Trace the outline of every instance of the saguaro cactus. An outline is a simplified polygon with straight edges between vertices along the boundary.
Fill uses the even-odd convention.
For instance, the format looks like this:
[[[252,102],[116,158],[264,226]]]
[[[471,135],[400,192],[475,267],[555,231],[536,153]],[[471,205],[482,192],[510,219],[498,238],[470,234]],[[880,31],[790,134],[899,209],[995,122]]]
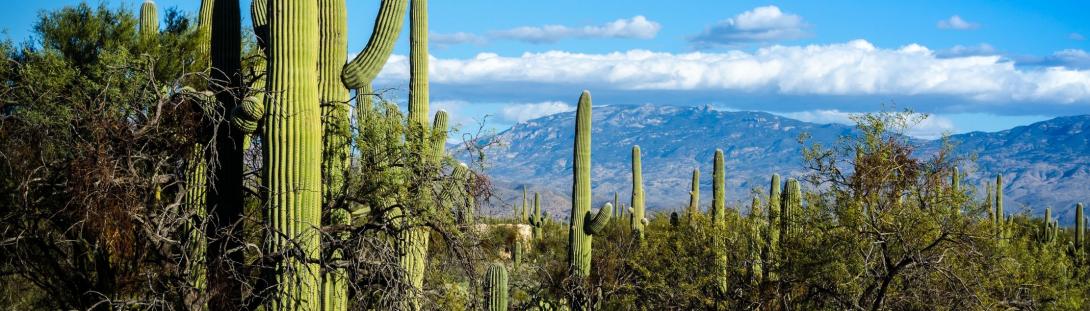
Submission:
[[[792,178],[787,181],[784,192],[782,195],[781,210],[780,219],[781,217],[781,232],[785,236],[781,237],[781,241],[785,239],[797,239],[801,233],[800,217],[802,212],[801,199],[801,187],[797,180]]]
[[[528,207],[529,209],[528,202],[527,191],[525,186],[523,186],[522,193],[522,204],[520,208],[518,223],[523,223],[527,222],[528,218]]]
[[[766,231],[765,256],[767,269],[766,270],[766,279],[770,281],[778,281],[778,275],[773,271],[778,263],[777,259],[779,256],[780,230],[781,223],[780,214],[781,189],[780,176],[774,173],[771,178],[767,213],[768,215],[768,221],[765,225]]]
[[[508,276],[505,266],[501,263],[494,263],[490,265],[485,274],[484,281],[484,290],[486,294],[484,305],[485,309],[489,311],[506,311],[508,307]]]
[[[633,146],[632,151],[632,193],[631,202],[633,209],[632,231],[641,241],[644,237],[644,227],[643,220],[645,217],[644,193],[643,186],[642,174],[641,151],[639,146]]]
[[[533,239],[540,240],[543,236],[543,232],[544,220],[542,217],[540,206],[540,198],[539,193],[535,192],[533,200],[533,215],[530,217],[529,222],[533,229]]]
[[[713,202],[711,211],[713,222],[717,223],[717,224],[725,222],[725,180],[724,155],[722,149],[716,149],[714,157],[713,168]]]
[[[145,0],[141,6],[140,13],[140,20],[139,24],[141,37],[147,40],[154,39],[157,34],[158,36],[159,28],[159,22],[157,12],[157,8],[153,0]]]
[[[609,221],[612,205],[608,203],[595,214],[591,214],[591,180],[590,176],[591,168],[591,96],[589,91],[584,91],[579,98],[576,116],[575,141],[574,147],[572,204],[569,227],[569,243],[568,256],[571,269],[577,279],[582,279],[590,275],[590,271],[593,235],[600,233]],[[573,309],[581,309],[579,304],[573,301]]]
[[[728,285],[727,270],[729,269],[727,256],[724,249],[726,246],[724,234],[726,221],[725,198],[725,180],[724,155],[721,149],[716,149],[714,156],[713,171],[713,190],[712,219],[713,225],[717,231],[713,237],[715,248],[715,259],[718,276],[716,276],[718,288],[721,294],[725,294],[728,290]]]
[[[700,202],[699,184],[700,172],[698,168],[694,168],[692,175],[692,180],[690,193],[690,200],[687,212],[690,223],[695,215],[699,213],[699,200]]]
[[[317,65],[319,59],[316,47],[319,43],[318,6],[316,1],[270,0],[269,15],[269,38],[268,93],[266,97],[267,123],[264,128],[265,146],[263,153],[263,183],[267,199],[266,219],[277,234],[268,234],[267,254],[289,254],[298,247],[302,257],[289,256],[274,263],[277,273],[272,280],[276,287],[276,300],[270,301],[267,309],[276,310],[319,309],[318,257],[320,245],[318,228],[321,222],[321,124],[319,107],[314,101],[319,98]]]
[[[1076,227],[1074,231],[1074,241],[1076,248],[1080,250],[1085,247],[1085,226],[1086,228],[1084,213],[1084,207],[1082,203],[1077,203],[1075,209],[1075,215],[1076,219],[1075,225]]]

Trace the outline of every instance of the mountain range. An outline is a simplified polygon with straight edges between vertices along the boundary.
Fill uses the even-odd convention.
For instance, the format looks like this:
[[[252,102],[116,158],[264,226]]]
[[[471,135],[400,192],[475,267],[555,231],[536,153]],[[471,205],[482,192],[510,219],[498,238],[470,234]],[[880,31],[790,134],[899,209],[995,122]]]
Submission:
[[[711,166],[715,149],[722,149],[725,154],[727,205],[745,210],[755,191],[767,192],[770,175],[776,172],[785,178],[802,177],[807,171],[803,164],[802,151],[808,144],[834,145],[841,137],[853,135],[854,127],[840,124],[816,124],[763,112],[715,110],[710,107],[691,107],[656,105],[627,106],[613,105],[593,107],[592,170],[592,189],[595,207],[619,195],[621,202],[630,202],[632,145],[640,145],[642,155],[646,206],[650,212],[681,210],[688,204],[691,175],[694,168],[700,169],[702,210],[711,204]],[[1062,224],[1074,223],[1074,203],[1090,201],[1090,115],[1057,118],[998,132],[975,132],[948,136],[956,154],[967,158],[961,168],[968,175],[962,184],[982,186],[985,179],[992,180],[1000,173],[1004,178],[1004,202],[1008,213],[1028,212],[1040,217],[1049,206]],[[486,148],[486,172],[496,189],[484,212],[493,215],[509,215],[515,206],[521,206],[521,190],[542,193],[542,208],[555,218],[565,219],[570,209],[571,173],[575,112],[564,112],[520,123],[494,137],[499,143]],[[922,154],[942,147],[942,141],[913,139]]]

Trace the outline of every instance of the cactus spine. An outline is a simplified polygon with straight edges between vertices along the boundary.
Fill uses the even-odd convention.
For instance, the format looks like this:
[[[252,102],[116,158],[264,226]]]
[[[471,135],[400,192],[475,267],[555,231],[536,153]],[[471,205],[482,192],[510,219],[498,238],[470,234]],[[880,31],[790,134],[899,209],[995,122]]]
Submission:
[[[321,123],[319,107],[314,103],[319,97],[316,65],[319,59],[317,49],[310,48],[319,45],[318,19],[317,1],[270,0],[269,13],[269,56],[266,104],[268,114],[263,136],[266,140],[263,156],[263,185],[266,190],[268,223],[279,234],[268,234],[267,253],[280,254],[299,247],[304,257],[290,256],[275,263],[277,273],[271,281],[276,285],[276,300],[270,301],[267,309],[280,310],[317,309],[320,305],[317,266],[320,243],[318,230],[321,222]]]
[[[506,269],[502,263],[493,263],[488,268],[485,275],[484,291],[486,292],[486,298],[484,304],[485,309],[489,311],[506,311],[508,308],[508,277]]]
[[[589,91],[583,91],[579,99],[576,116],[575,141],[574,147],[572,204],[569,227],[569,244],[568,255],[571,271],[577,279],[584,279],[590,275],[590,271],[593,235],[600,233],[609,221],[612,205],[608,203],[595,214],[591,214],[591,180],[590,176],[591,168],[591,96]],[[581,304],[573,299],[573,309],[582,310]]]
[[[631,229],[641,241],[644,237],[644,226],[643,221],[645,217],[644,208],[644,195],[642,175],[641,152],[639,145],[632,147],[632,193],[631,202],[633,209],[633,220]]]
[[[699,184],[700,172],[698,168],[694,168],[692,175],[692,180],[690,193],[690,200],[687,212],[690,223],[695,216],[695,215],[699,213],[699,203],[700,199],[699,188]]]
[[[156,6],[154,0],[145,0],[141,6],[140,13],[140,20],[139,24],[141,37],[146,40],[150,40],[155,38],[159,31],[159,23]]]

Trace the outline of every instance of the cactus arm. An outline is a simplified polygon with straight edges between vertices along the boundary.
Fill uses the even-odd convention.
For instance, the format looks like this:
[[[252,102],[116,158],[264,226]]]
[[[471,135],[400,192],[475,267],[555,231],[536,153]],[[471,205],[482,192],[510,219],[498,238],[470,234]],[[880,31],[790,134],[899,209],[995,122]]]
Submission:
[[[410,74],[408,116],[410,123],[422,124],[423,128],[427,127],[427,116],[429,112],[429,82],[428,77],[429,67],[428,36],[428,17],[427,12],[428,4],[427,0],[411,0],[410,19]]]
[[[344,65],[341,75],[342,82],[347,89],[359,89],[370,84],[385,64],[392,52],[394,44],[401,32],[405,13],[409,0],[382,0],[378,12],[372,34],[365,48],[350,62]]]
[[[441,159],[445,153],[445,148],[447,140],[448,126],[449,119],[448,114],[445,110],[438,110],[433,119],[432,129],[431,133],[432,137],[431,144],[431,151]]]
[[[591,215],[591,211],[587,211],[586,217],[592,221],[586,223],[585,230],[586,234],[591,235],[595,235],[602,232],[609,222],[612,212],[612,206],[610,203],[606,203],[595,215]]]
[[[156,5],[153,0],[145,0],[141,6],[140,13],[140,22],[139,24],[141,37],[147,40],[155,39],[159,32],[159,23]]]

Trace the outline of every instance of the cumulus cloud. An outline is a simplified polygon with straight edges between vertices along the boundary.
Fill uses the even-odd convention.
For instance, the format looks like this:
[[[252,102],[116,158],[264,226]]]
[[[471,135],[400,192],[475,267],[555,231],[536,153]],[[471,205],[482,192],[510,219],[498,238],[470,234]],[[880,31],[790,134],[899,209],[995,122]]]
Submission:
[[[443,46],[461,44],[483,44],[487,42],[486,38],[472,33],[463,32],[447,33],[429,33],[429,42],[436,44],[441,47]]]
[[[782,12],[777,6],[762,6],[739,14],[709,27],[699,34],[689,39],[693,43],[699,47],[708,47],[720,45],[734,45],[752,42],[764,42],[802,38],[808,35],[807,30],[808,26],[799,15]]]
[[[966,30],[978,28],[979,24],[966,21],[956,14],[946,19],[938,21],[936,25],[938,28],[945,29]]]
[[[1071,68],[1090,69],[1090,53],[1080,49],[1065,49],[1043,57],[1021,57],[1017,63],[1024,66],[1060,67]]]
[[[660,24],[640,15],[627,19],[619,19],[602,25],[575,27],[560,25],[529,26],[491,32],[489,37],[523,41],[533,43],[550,43],[569,38],[618,38],[641,39],[651,39],[655,37],[661,28]]]
[[[520,123],[541,117],[558,113],[573,111],[576,108],[562,101],[550,101],[546,102],[517,104],[512,104],[504,106],[500,111],[499,116],[505,120],[512,122]]]
[[[604,54],[590,54],[555,51],[524,54],[512,57],[483,53],[468,59],[432,59],[430,76],[433,83],[463,87],[512,83],[577,86],[581,88],[624,90],[695,90],[765,92],[792,95],[926,95],[950,96],[976,102],[1019,102],[1090,103],[1090,71],[1065,67],[1024,67],[998,56],[974,56],[943,58],[924,46],[913,44],[893,49],[879,48],[864,40],[856,40],[845,43],[799,46],[771,46],[751,52],[733,50],[720,53],[671,53],[634,50]],[[404,55],[392,56],[380,79],[403,81],[408,79],[408,61]]]
[[[974,56],[997,55],[998,51],[992,46],[986,43],[982,43],[977,45],[963,46],[965,45],[956,45],[948,49],[936,52],[937,57],[947,58],[956,57]]]
[[[933,115],[929,115],[927,118],[909,127],[904,134],[917,138],[932,139],[938,138],[945,134],[952,133],[956,128],[952,120],[945,117]],[[780,113],[775,113],[782,116],[807,122],[823,124],[835,123],[849,125],[856,125],[851,116],[857,113],[846,112],[834,109],[824,110],[816,110]]]

